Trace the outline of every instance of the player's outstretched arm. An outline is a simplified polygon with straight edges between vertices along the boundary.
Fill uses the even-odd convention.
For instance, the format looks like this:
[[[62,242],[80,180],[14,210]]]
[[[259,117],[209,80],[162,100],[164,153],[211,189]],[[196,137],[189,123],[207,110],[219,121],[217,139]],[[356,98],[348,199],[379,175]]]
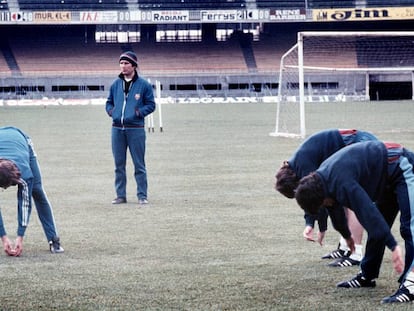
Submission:
[[[349,237],[350,238],[346,239],[346,242],[352,254],[353,253],[355,252],[355,243],[352,237],[353,236]]]
[[[393,267],[395,271],[399,274],[402,273],[402,272],[404,268],[404,263],[401,249],[399,245],[397,245],[392,252],[392,257]]]

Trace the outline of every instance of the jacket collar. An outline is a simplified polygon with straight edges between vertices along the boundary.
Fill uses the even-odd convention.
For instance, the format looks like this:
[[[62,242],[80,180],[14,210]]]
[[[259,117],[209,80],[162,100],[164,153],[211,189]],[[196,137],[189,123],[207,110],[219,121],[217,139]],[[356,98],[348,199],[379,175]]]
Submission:
[[[135,73],[132,79],[132,82],[135,82],[138,78],[138,74],[136,70],[134,70],[134,74]],[[125,78],[123,74],[121,73],[117,76],[124,81],[125,81]]]

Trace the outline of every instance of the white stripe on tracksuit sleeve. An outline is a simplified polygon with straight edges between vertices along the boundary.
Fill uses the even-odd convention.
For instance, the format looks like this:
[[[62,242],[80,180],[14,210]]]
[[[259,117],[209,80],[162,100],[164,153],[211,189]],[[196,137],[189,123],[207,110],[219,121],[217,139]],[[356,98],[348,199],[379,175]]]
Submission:
[[[20,181],[22,188],[22,218],[21,220],[22,226],[27,227],[29,222],[29,218],[30,216],[29,211],[30,201],[31,199],[29,195],[29,191],[27,183],[22,179],[20,179]]]

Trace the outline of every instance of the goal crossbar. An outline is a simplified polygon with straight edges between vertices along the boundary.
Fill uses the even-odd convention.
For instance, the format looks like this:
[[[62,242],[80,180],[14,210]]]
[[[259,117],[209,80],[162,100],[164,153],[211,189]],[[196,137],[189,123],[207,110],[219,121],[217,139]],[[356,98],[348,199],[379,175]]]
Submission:
[[[333,84],[339,85],[341,82],[344,86],[338,87],[338,94],[330,96],[319,95],[320,97],[342,101],[346,98],[358,98],[355,100],[369,100],[369,90],[370,74],[379,75],[401,75],[411,77],[414,92],[414,58],[408,55],[414,54],[414,31],[303,31],[297,33],[297,41],[280,59],[280,67],[278,89],[275,131],[268,134],[272,136],[293,137],[305,138],[306,134],[305,113],[305,99],[311,100],[315,99],[312,83],[321,85],[325,81],[330,81],[334,79],[345,80],[344,76],[361,75],[364,85],[358,87],[358,91],[363,90],[360,96],[355,90],[354,95],[346,92],[340,93],[344,88],[348,92],[346,82],[342,81]],[[398,40],[402,46],[395,47],[401,49],[389,56],[387,49],[394,48],[393,40]],[[298,121],[287,120],[283,114],[285,110],[292,115],[288,117]],[[341,44],[347,47],[348,54],[342,53]],[[375,56],[376,50],[382,58],[374,59],[371,55]],[[337,58],[333,63],[331,59],[325,61],[324,57],[328,58],[333,56]],[[293,131],[287,128],[296,121]],[[305,73],[307,88],[305,95]],[[321,77],[328,77],[330,73],[331,78],[322,79]],[[319,64],[314,60],[319,57]],[[325,91],[334,92],[331,88]],[[328,52],[331,47],[334,52]],[[365,58],[361,61],[361,56]],[[352,61],[347,61],[347,57]]]
[[[334,71],[355,72],[362,72],[366,73],[375,72],[404,72],[413,71],[414,73],[414,67],[402,67],[398,68],[396,67],[392,68],[388,67],[373,67],[353,68],[337,67],[335,68],[331,67],[309,66],[303,66],[304,71],[305,70],[326,71]],[[292,68],[297,69],[300,67],[298,66],[289,65],[285,67],[288,68]]]
[[[352,37],[370,37],[391,36],[389,37],[396,36],[394,37],[403,36],[414,36],[414,31],[302,31],[297,34],[299,40],[304,37]]]

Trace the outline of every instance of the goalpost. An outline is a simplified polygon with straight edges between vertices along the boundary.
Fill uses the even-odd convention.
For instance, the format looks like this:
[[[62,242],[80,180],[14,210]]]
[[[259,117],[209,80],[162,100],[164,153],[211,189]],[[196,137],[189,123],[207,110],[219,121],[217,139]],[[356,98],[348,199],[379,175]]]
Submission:
[[[161,84],[159,80],[156,80],[155,83],[156,97],[155,95],[156,106],[156,110],[158,110],[158,116],[159,128],[160,132],[163,132],[162,110],[161,95]],[[154,120],[154,113],[152,113],[147,116],[147,124],[148,132],[154,132],[155,125]]]
[[[297,43],[293,46],[281,57],[275,128],[269,135],[274,136],[306,138],[306,114],[305,109],[307,103],[328,102],[361,101],[380,98],[383,91],[378,85],[395,82],[408,84],[409,91],[412,99],[414,86],[414,32],[402,31],[361,32],[307,31],[297,33]]]

